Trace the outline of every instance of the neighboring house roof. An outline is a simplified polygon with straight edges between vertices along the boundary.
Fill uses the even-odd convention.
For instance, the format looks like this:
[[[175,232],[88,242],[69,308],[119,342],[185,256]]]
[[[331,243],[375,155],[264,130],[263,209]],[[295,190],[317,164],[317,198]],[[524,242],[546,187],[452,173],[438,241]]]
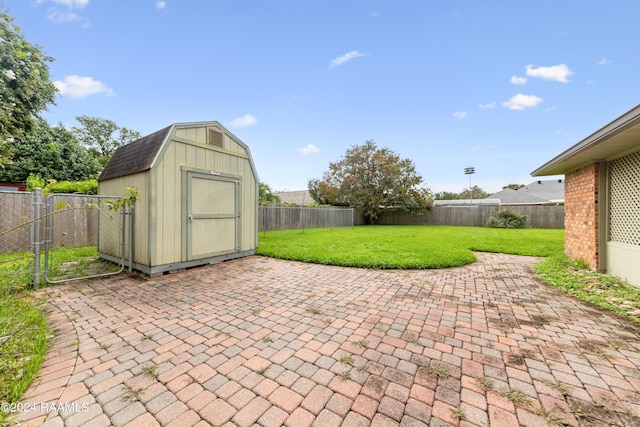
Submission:
[[[292,191],[274,192],[280,199],[282,203],[294,203],[298,205],[310,204],[315,202],[307,190],[301,190],[297,191]]]
[[[553,180],[541,180],[535,181],[520,189],[516,190],[509,188],[504,189],[490,196],[492,198],[496,198],[500,200],[501,204],[539,204],[564,203],[564,179],[555,179]]]
[[[492,197],[488,198],[480,199],[468,199],[446,200],[434,200],[433,204],[440,207],[447,206],[468,206],[491,205],[500,205],[500,200]]]
[[[22,192],[26,191],[27,186],[26,183],[22,182],[18,183],[14,182],[9,182],[4,181],[0,182],[0,191],[15,192]]]
[[[118,148],[112,155],[99,177],[97,181],[102,181],[149,170],[173,126],[172,125]]]
[[[531,176],[539,176],[565,174],[595,162],[612,160],[640,150],[640,104],[595,132],[549,161],[532,172]]]

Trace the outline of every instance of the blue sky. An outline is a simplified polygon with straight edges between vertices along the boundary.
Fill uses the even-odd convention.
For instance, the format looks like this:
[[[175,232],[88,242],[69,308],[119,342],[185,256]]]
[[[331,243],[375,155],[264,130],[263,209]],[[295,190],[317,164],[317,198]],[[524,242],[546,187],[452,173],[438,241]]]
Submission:
[[[276,190],[305,190],[308,179],[317,178],[351,146],[371,139],[414,163],[431,191],[460,191],[470,184],[463,168],[474,166],[473,184],[493,193],[510,183],[532,183],[530,172],[640,102],[639,2],[624,0],[593,1],[587,0],[488,1],[468,0],[437,1],[325,0],[321,1],[109,0],[3,0],[27,39],[56,60],[50,66],[51,78],[60,90],[56,103],[43,116],[52,124],[76,125],[75,116],[87,115],[111,120],[146,135],[174,122],[218,120],[250,147],[261,180]]]

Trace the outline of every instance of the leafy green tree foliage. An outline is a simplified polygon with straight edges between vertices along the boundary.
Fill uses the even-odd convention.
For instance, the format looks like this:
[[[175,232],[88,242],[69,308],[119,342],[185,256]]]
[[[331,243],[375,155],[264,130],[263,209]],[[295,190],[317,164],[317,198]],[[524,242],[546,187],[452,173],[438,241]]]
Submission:
[[[378,148],[373,141],[369,140],[362,145],[355,145],[348,149],[340,161],[329,164],[329,170],[323,174],[323,180],[310,180],[308,184],[309,192],[317,203],[361,208],[369,223],[375,223],[384,209],[399,209],[411,212],[419,212],[430,208],[430,191],[420,186],[422,178],[416,171],[413,162],[409,159],[402,159],[388,148]]]
[[[46,109],[47,105],[54,102],[55,94],[57,90],[50,80],[48,65],[53,59],[45,55],[38,46],[31,45],[22,35],[19,28],[14,24],[13,19],[5,10],[4,6],[0,2],[0,166],[9,162],[12,154],[11,144],[14,140],[30,133],[35,127],[34,117],[37,113]]]
[[[518,190],[521,188],[525,187],[525,185],[523,184],[509,184],[504,186],[503,185],[502,189],[509,189]]]
[[[281,198],[275,194],[274,194],[270,186],[264,183],[260,182],[259,185],[259,204],[281,204]]]
[[[331,187],[326,183],[319,179],[315,178],[309,180],[307,185],[309,193],[311,197],[317,204],[322,205],[331,205],[333,201],[337,198],[337,189]]]
[[[439,192],[434,195],[434,200],[456,200],[460,199],[460,194],[458,193],[449,192],[443,191],[444,192]]]
[[[459,193],[459,199],[468,199],[472,196],[473,199],[482,199],[486,198],[491,195],[489,194],[491,193],[486,192],[481,188],[476,185],[472,187],[472,191],[470,192],[468,188]]]
[[[100,169],[99,165],[84,147],[80,146],[73,134],[61,125],[50,127],[46,121],[40,118],[35,118],[35,132],[29,135],[25,135],[14,140],[10,145],[14,154],[11,162],[0,169],[0,180],[16,182],[26,182],[31,173],[45,180],[70,181],[81,181],[89,179],[97,175]]]
[[[134,141],[141,137],[140,133],[123,127],[119,127],[115,122],[107,119],[85,116],[76,116],[76,120],[83,126],[79,128],[74,127],[73,132],[78,139],[84,146],[88,148],[92,155],[98,160],[102,167],[106,164],[109,158],[115,149]]]

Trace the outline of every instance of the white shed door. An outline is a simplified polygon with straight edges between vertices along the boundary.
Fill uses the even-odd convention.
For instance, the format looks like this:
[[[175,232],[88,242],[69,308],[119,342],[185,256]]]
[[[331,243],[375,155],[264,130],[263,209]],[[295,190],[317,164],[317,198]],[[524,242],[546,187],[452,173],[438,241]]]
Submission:
[[[187,176],[187,260],[195,260],[239,251],[238,244],[240,240],[240,186],[238,180],[233,178],[214,176],[201,173],[189,172]]]

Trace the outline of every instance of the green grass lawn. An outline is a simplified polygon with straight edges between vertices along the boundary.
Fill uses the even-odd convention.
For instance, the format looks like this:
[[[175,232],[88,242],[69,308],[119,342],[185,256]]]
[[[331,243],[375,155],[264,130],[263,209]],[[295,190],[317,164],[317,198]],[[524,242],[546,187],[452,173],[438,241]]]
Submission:
[[[32,300],[30,291],[26,290],[29,285],[31,269],[30,264],[33,257],[28,253],[12,253],[8,254],[0,254],[0,403],[17,403],[24,392],[36,376],[46,352],[46,345],[49,333],[46,326],[46,317],[39,304]],[[11,420],[11,413],[4,411],[0,411],[0,426]]]
[[[17,403],[23,394],[37,375],[46,353],[49,333],[43,308],[46,301],[35,300],[33,291],[30,284],[32,270],[30,264],[33,259],[33,254],[26,252],[0,254],[0,403]],[[93,246],[74,248],[57,248],[51,251],[51,275],[57,277],[69,272],[75,275],[92,274],[96,270],[94,259],[98,257],[97,247]],[[11,421],[11,413],[0,411],[0,426]],[[105,265],[107,270],[115,268],[109,263],[100,263]],[[44,268],[44,259],[41,259],[42,268]]]
[[[563,254],[563,230],[555,229],[502,229],[477,227],[429,226],[374,226],[347,228],[321,228],[302,230],[288,230],[270,231],[259,236],[258,254],[278,258],[333,265],[388,269],[421,269],[453,267],[468,264],[476,260],[473,251],[486,252],[493,252],[544,257]]]

